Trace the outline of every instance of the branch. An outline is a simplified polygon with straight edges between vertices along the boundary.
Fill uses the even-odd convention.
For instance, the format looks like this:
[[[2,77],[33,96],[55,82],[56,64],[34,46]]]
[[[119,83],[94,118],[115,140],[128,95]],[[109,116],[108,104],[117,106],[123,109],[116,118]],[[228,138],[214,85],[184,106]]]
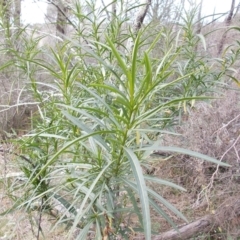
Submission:
[[[184,240],[196,237],[200,235],[206,234],[218,228],[220,228],[226,232],[231,229],[239,229],[240,219],[240,203],[239,196],[234,196],[236,197],[231,197],[225,200],[223,204],[216,210],[215,214],[209,214],[193,222],[181,227],[182,226],[178,227],[178,231],[174,230],[171,230],[151,238],[154,240]],[[142,240],[146,238],[140,237],[135,237],[134,240]],[[235,233],[239,234],[239,230]]]
[[[176,230],[172,230],[164,233],[159,236],[154,237],[153,240],[173,240],[188,239],[200,233],[205,233],[209,232],[212,228],[213,227],[214,219],[213,215],[208,215],[198,220],[180,228],[178,233]]]

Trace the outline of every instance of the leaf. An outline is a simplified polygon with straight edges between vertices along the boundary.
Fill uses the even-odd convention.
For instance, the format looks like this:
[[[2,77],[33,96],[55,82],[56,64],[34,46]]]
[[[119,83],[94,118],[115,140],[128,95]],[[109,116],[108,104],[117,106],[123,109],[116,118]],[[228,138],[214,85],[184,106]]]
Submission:
[[[77,211],[76,210],[68,201],[58,194],[54,194],[53,197],[63,205],[67,210],[75,215],[77,214]]]
[[[96,220],[96,227],[95,236],[95,240],[102,240],[102,233],[100,221],[97,219]]]
[[[200,39],[203,45],[205,52],[207,49],[205,37],[201,34],[197,34],[197,35]]]
[[[27,134],[23,136],[31,136],[29,137],[34,136],[44,137],[53,138],[67,140],[67,138],[59,135],[53,134],[43,133],[39,133],[41,134]]]
[[[150,195],[163,204],[170,210],[175,214],[181,218],[185,221],[188,222],[187,220],[182,213],[175,208],[171,203],[166,200],[161,196],[157,193],[151,189],[147,187],[146,188],[149,195]],[[137,191],[137,185],[136,183],[129,180],[124,180],[123,178],[123,181],[136,191]]]
[[[77,118],[73,116],[67,112],[66,111],[62,111],[63,114],[75,125],[84,131],[88,134],[91,134],[95,132],[87,126],[81,121]],[[109,151],[110,149],[109,147],[101,137],[100,135],[94,135],[92,136],[99,145],[105,148],[105,149]],[[109,134],[109,131],[108,132]]]
[[[171,224],[172,227],[176,230],[178,230],[176,225],[167,214],[164,210],[160,209],[162,208],[158,206],[155,202],[156,201],[153,201],[150,197],[149,199],[150,203],[153,208],[154,208],[156,212],[160,214],[166,221],[167,219],[167,222]]]
[[[169,101],[154,108],[149,110],[150,111],[145,112],[141,115],[139,115],[136,119],[136,125],[140,125],[143,122],[147,120],[151,117],[155,115],[162,109],[163,109],[169,106],[172,106],[177,103],[186,101],[187,100],[194,100],[192,99],[202,100],[211,99],[211,97],[206,97],[202,96],[204,97],[188,97],[176,99]]]
[[[80,230],[80,234],[77,236],[76,240],[80,240],[87,239],[87,235],[89,232],[89,230],[92,225],[94,221],[94,219],[90,219],[84,228]]]
[[[79,207],[77,216],[75,217],[74,222],[72,228],[73,229],[75,229],[79,221],[81,221],[81,220],[85,214],[85,212],[89,209],[84,209],[85,206],[89,198],[93,192],[94,189],[97,183],[104,173],[112,163],[111,161],[108,165],[106,165],[93,181],[89,189],[86,188],[85,196],[81,203],[80,207]],[[89,205],[88,207],[90,207]],[[92,202],[93,204],[93,201]]]
[[[137,63],[137,56],[139,47],[140,35],[141,34],[138,34],[136,39],[134,45],[132,53],[132,59],[131,74],[131,78],[128,78],[129,86],[129,92],[130,98],[131,104],[134,98],[135,88],[136,79]]]
[[[126,102],[127,100],[126,96],[122,91],[118,90],[120,89],[114,86],[112,86],[108,84],[102,85],[104,84],[91,84],[90,86],[102,88],[104,88],[108,90],[112,93],[116,93],[114,94],[119,95],[124,99],[125,99]]]
[[[116,48],[115,47],[113,43],[109,37],[107,36],[106,35],[106,39],[112,51],[112,52],[116,58],[118,62],[118,64],[124,73],[128,80],[132,79],[131,78],[130,73],[126,64]]]
[[[149,194],[150,195],[159,201],[163,204],[170,210],[179,217],[183,219],[184,221],[188,222],[188,221],[183,214],[174,207],[171,203],[166,200],[161,196],[157,193],[151,189],[147,188],[147,190]]]
[[[74,111],[79,113],[86,117],[87,117],[95,122],[99,125],[104,128],[105,126],[101,119],[97,118],[96,116],[92,115],[86,111],[84,110],[87,110],[93,112],[94,112],[101,115],[101,116],[108,117],[107,113],[103,112],[98,109],[88,108],[85,107],[77,108],[67,105],[63,104],[56,104],[56,105],[64,107],[68,109],[74,110]]]
[[[240,86],[240,81],[236,78],[230,75],[226,75],[229,77],[236,83],[239,88]]]
[[[168,181],[157,178],[152,176],[146,175],[144,175],[145,180],[146,180],[157,183],[163,185],[164,185],[175,188],[182,191],[186,191],[187,190],[182,187],[178,185]]]
[[[151,240],[151,223],[150,212],[148,195],[146,186],[144,178],[141,167],[139,161],[137,157],[132,150],[128,149],[129,148],[124,148],[126,154],[130,163],[133,174],[136,180],[136,184],[138,192],[140,199],[143,215],[143,224],[145,236],[146,240]]]
[[[137,215],[142,228],[143,228],[143,220],[142,215],[140,211],[140,208],[139,208],[136,200],[134,195],[131,190],[132,189],[126,188],[126,190],[130,199],[132,206],[133,204],[134,211]]]
[[[206,155],[196,152],[182,148],[176,147],[168,147],[163,146],[155,147],[157,146],[153,147],[151,147],[136,149],[136,151],[148,151],[150,150],[154,151],[171,152],[179,153],[184,154],[198,158],[217,164],[221,166],[231,167],[231,165],[224,163]]]
[[[155,46],[159,41],[162,35],[163,29],[160,31],[159,31],[158,35],[157,35],[151,44],[146,51],[147,56],[151,51],[152,51]]]
[[[101,96],[100,96],[90,89],[82,84],[78,83],[75,84],[78,85],[82,88],[88,92],[98,101],[100,102],[98,103],[102,103],[103,106],[106,107],[106,108],[108,111],[109,116],[110,114],[109,118],[113,121],[116,126],[119,126],[118,122],[115,120],[113,111],[112,110],[108,104],[103,100]],[[111,115],[111,119],[110,117]]]
[[[38,177],[50,166],[55,162],[59,155],[65,151],[68,148],[74,144],[83,140],[87,139],[92,136],[102,134],[100,133],[104,133],[102,131],[98,131],[88,135],[82,136],[78,138],[71,140],[73,141],[68,142],[56,153],[48,160],[46,164],[42,166],[41,170],[36,174],[34,176],[32,180],[31,178],[31,183],[32,183],[37,180]]]

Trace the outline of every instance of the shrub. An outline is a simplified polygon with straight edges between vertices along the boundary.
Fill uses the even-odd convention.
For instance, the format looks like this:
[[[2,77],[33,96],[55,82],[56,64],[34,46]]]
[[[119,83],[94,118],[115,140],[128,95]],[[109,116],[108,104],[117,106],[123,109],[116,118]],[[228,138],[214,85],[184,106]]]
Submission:
[[[77,41],[68,39],[58,43],[55,48],[48,51],[34,47],[36,54],[28,55],[25,48],[25,54],[19,56],[16,51],[12,50],[17,62],[16,67],[20,67],[29,78],[33,96],[38,102],[38,111],[33,119],[33,130],[16,142],[22,152],[19,158],[19,165],[25,176],[24,181],[13,184],[11,195],[16,201],[12,209],[23,209],[28,212],[38,209],[39,217],[38,230],[41,230],[41,216],[44,210],[53,214],[53,210],[60,209],[55,226],[64,222],[70,227],[69,236],[76,234],[76,229],[81,229],[76,239],[85,239],[90,232],[96,239],[120,235],[126,238],[132,231],[144,231],[146,239],[150,239],[152,234],[150,208],[161,215],[175,228],[175,224],[158,203],[162,204],[179,217],[186,221],[185,217],[171,204],[148,186],[151,182],[167,185],[180,190],[185,190],[181,187],[168,181],[156,178],[146,173],[151,160],[151,154],[155,151],[185,153],[224,166],[228,165],[207,156],[181,148],[160,146],[161,135],[167,133],[167,126],[172,125],[180,104],[207,98],[198,94],[205,93],[193,84],[192,79],[201,76],[201,81],[210,74],[210,70],[202,71],[206,66],[202,59],[195,56],[187,64],[183,54],[190,46],[190,40],[174,48],[172,43],[161,58],[152,57],[159,39],[169,41],[163,33],[157,34],[150,45],[146,45],[146,35],[147,28],[136,36],[125,35],[125,40],[134,40],[133,49],[127,49],[112,31],[122,26],[122,22],[116,18],[108,30],[108,36],[104,35],[97,20],[92,21],[95,30],[88,40],[88,45],[79,44]],[[36,69],[41,69],[50,81],[49,83],[36,81]],[[133,216],[137,216],[138,222],[133,225],[130,223]],[[79,31],[75,35],[84,38],[84,32]],[[39,51],[47,56],[41,59]],[[176,88],[182,90],[176,94]],[[186,31],[184,26],[181,30]]]

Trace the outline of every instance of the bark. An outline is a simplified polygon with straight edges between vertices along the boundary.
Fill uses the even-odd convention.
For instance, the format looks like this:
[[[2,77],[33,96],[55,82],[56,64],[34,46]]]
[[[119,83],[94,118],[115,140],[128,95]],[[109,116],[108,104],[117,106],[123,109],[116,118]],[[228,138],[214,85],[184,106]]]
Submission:
[[[111,12],[112,16],[112,19],[110,20],[114,21],[114,18],[115,20],[117,10],[116,5],[116,1],[112,3],[112,14]]]
[[[231,23],[233,16],[235,5],[235,0],[232,0],[231,7],[231,8],[227,17],[225,21],[225,24],[227,28]],[[223,47],[227,37],[227,32],[225,32],[222,37],[218,47],[218,55],[220,55],[222,53]]]
[[[151,0],[144,0],[141,7],[140,8],[138,13],[133,24],[133,34],[136,35],[137,35],[143,23],[145,17],[148,11],[149,7],[151,4]],[[133,39],[132,39],[128,41],[127,47],[127,51],[130,53],[133,47]]]
[[[67,34],[67,26],[70,25],[77,31],[77,28],[75,24],[71,20],[69,17],[69,14],[68,3],[71,1],[67,0],[48,0],[49,6],[48,4],[46,18],[48,23],[52,24],[56,24],[56,35],[62,37]]]
[[[56,25],[57,35],[61,37],[64,37],[62,36],[66,35],[67,19],[68,19],[67,14],[67,7],[63,4],[64,3],[60,0],[59,1],[57,9],[57,18]]]
[[[228,15],[226,19],[226,25],[230,25],[231,23],[231,21],[232,19],[235,6],[235,0],[232,0],[231,7],[231,8]]]
[[[178,233],[176,230],[172,230],[164,233],[159,236],[154,237],[153,240],[181,240],[181,239],[185,240],[195,236],[198,234],[202,233],[206,233],[210,231],[213,227],[213,222],[214,217],[211,215],[207,215],[207,216],[189,224],[180,228]]]
[[[136,35],[137,34],[141,27],[143,23],[144,19],[146,15],[150,5],[151,5],[151,0],[144,0],[142,4],[143,4],[140,8],[135,19],[133,26],[133,31]]]
[[[14,0],[14,24],[16,27],[20,27],[21,23],[21,0]]]

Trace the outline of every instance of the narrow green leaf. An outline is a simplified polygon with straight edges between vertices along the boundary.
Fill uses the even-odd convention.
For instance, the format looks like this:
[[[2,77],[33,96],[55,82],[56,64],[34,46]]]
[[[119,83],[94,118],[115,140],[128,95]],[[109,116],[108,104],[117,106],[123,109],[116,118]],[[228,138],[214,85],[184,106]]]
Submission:
[[[236,83],[239,88],[240,86],[240,81],[236,78],[230,75],[226,75],[229,77]]]
[[[177,136],[181,136],[182,134],[174,132],[163,130],[155,128],[144,128],[146,129],[142,128],[135,128],[137,129],[133,129],[133,131],[143,132],[147,132],[147,133],[151,132],[156,133],[167,134]],[[159,118],[155,119],[158,120],[159,120]]]
[[[156,76],[162,72],[163,72],[163,69],[162,69],[164,65],[165,62],[170,55],[172,50],[172,48],[170,48],[166,54],[165,54],[160,63],[156,71]]]
[[[81,203],[81,205],[78,210],[78,213],[74,220],[74,222],[72,228],[74,230],[78,223],[82,219],[85,213],[86,209],[83,211],[84,208],[91,194],[92,194],[95,187],[97,183],[104,173],[109,167],[112,163],[111,161],[108,165],[106,165],[93,181],[90,187],[87,191],[85,196]]]
[[[91,136],[98,135],[104,132],[101,131],[98,131],[91,134],[83,136],[81,136],[71,141],[66,143],[66,145],[61,148],[58,152],[53,155],[54,156],[50,158],[46,164],[42,166],[41,170],[36,174],[35,175],[31,181],[33,183],[45,170],[55,162],[58,156],[71,146],[77,142],[79,142],[89,138]],[[104,130],[105,134],[106,132]]]
[[[87,126],[77,118],[71,115],[67,112],[66,111],[62,111],[63,114],[74,124],[84,131],[88,134],[91,134],[95,132]],[[100,135],[93,135],[93,137],[98,144],[103,147],[107,150],[111,150],[110,149],[109,147],[101,137]],[[108,132],[109,134],[109,131]]]
[[[63,205],[67,210],[75,215],[77,214],[77,212],[75,208],[65,199],[60,195],[58,194],[54,194],[53,197]]]
[[[100,103],[108,110],[108,114],[110,115],[111,119],[117,127],[118,126],[120,125],[118,123],[115,119],[114,121],[115,117],[113,116],[115,116],[112,110],[108,104],[103,100],[101,96],[100,96],[90,89],[82,84],[78,83],[75,84],[78,85],[82,88],[88,92]]]
[[[113,101],[118,104],[120,104],[121,107],[126,108],[126,110],[129,109],[131,109],[131,106],[128,100],[126,100],[126,99],[119,96],[117,96]]]
[[[162,34],[163,30],[163,29],[160,31],[159,32],[155,38],[152,42],[150,46],[146,51],[146,54],[149,54],[153,49],[158,42]]]
[[[57,104],[57,105],[65,107],[69,109],[71,109],[85,116],[86,117],[87,117],[95,122],[99,125],[103,127],[104,128],[105,126],[101,120],[95,116],[92,115],[82,109],[77,108],[67,105],[61,104]],[[99,111],[98,112],[99,114]]]
[[[180,102],[192,100],[207,100],[211,99],[211,97],[207,97],[203,96],[204,97],[199,96],[201,97],[187,97],[175,99],[160,105],[140,115],[136,118],[136,125],[140,125],[143,121],[144,122],[157,113],[158,113],[158,111],[167,107],[168,106],[172,106]]]
[[[96,231],[95,240],[102,240],[102,234],[101,225],[98,219],[96,219],[96,229],[95,233]]]
[[[213,158],[203,154],[189,150],[183,148],[175,147],[160,146],[158,147],[155,146],[154,148],[150,147],[138,149],[135,151],[150,151],[148,150],[154,151],[171,152],[184,154],[198,158],[217,164],[221,166],[231,167],[232,166],[226,163],[221,162]]]
[[[106,184],[104,187],[107,192],[106,196],[107,200],[106,205],[107,205],[107,209],[109,212],[113,212],[115,204],[114,203],[114,195],[113,191],[109,188],[108,187]]]
[[[171,203],[166,200],[161,196],[157,193],[151,189],[147,188],[147,190],[149,194],[150,195],[159,201],[163,204],[170,210],[179,217],[183,219],[184,221],[188,222],[188,221],[182,213],[174,207]]]
[[[89,230],[92,225],[94,221],[94,219],[89,219],[88,222],[84,228],[80,230],[80,234],[77,236],[76,240],[80,240],[87,239],[87,235],[89,232]]]
[[[147,82],[146,80],[147,84],[146,83],[147,89],[149,84],[151,87],[152,81],[152,76],[153,78],[152,73],[152,69],[151,62],[148,55],[147,55],[145,51],[144,56],[145,69],[146,73],[145,73],[147,76],[147,80],[146,78]]]
[[[123,93],[125,92],[120,91],[119,88],[118,88],[114,86],[112,86],[108,84],[102,85],[104,84],[91,84],[90,86],[102,88],[109,90],[110,90],[111,93],[115,93],[115,94],[119,95],[126,100],[127,100],[126,96],[127,95]]]
[[[94,203],[95,205],[98,209],[99,210],[103,212],[104,212],[108,211],[103,207],[101,202],[100,202],[98,198],[97,200],[99,193],[100,192],[95,193],[91,192],[88,188],[82,185],[83,186],[79,186],[78,189],[81,192],[85,194],[85,196],[88,195],[88,197],[91,201],[92,205]],[[84,212],[82,212],[82,215],[84,215],[86,211],[87,213],[88,208],[91,208],[91,204],[89,204],[84,210]],[[85,181],[93,181],[89,179],[87,180]]]
[[[155,198],[155,199],[159,201],[163,204],[170,210],[179,217],[183,219],[184,221],[188,222],[184,215],[174,207],[171,203],[166,200],[161,196],[157,193],[151,189],[147,187],[146,187],[148,194]],[[128,181],[124,180],[123,181],[131,187],[136,191],[137,191],[137,184],[129,180]]]
[[[9,61],[6,63],[0,66],[0,71],[9,66],[13,65],[15,63],[12,61],[13,60]]]
[[[187,190],[182,187],[178,185],[168,181],[164,180],[148,175],[144,175],[145,180],[146,180],[160,184],[175,188],[182,191],[186,191]]]
[[[37,134],[29,134],[23,135],[29,137],[35,136],[42,137],[53,138],[66,140],[68,138],[59,135],[53,134],[44,133],[40,133],[40,134],[35,135]]]
[[[89,169],[93,168],[93,165],[91,164],[81,163],[75,162],[72,162],[68,163],[63,164],[65,165],[60,164],[62,165],[54,165],[54,167],[52,167],[58,171],[60,171],[68,169],[72,168],[77,169]],[[62,170],[61,169],[62,167]]]
[[[207,49],[205,37],[201,34],[197,34],[197,35],[200,39],[203,45],[205,52]]]
[[[138,61],[137,58],[138,50],[139,48],[140,34],[138,34],[133,47],[132,56],[132,60],[131,73],[131,77],[132,78],[128,79],[129,83],[129,88],[130,100],[132,100],[134,99],[135,87],[136,77],[137,61]]]
[[[131,204],[133,205],[134,211],[137,215],[142,228],[143,228],[143,220],[142,215],[140,211],[140,207],[139,209],[137,202],[133,193],[129,188],[126,188],[126,190],[128,194],[128,195],[130,198]]]
[[[128,68],[123,59],[116,48],[115,47],[110,38],[106,36],[106,39],[112,51],[112,52],[116,58],[118,62],[118,64],[124,73],[128,80],[130,79],[130,76]]]
[[[149,201],[154,210],[158,213],[166,220],[167,220],[168,223],[171,224],[172,227],[177,231],[178,231],[176,224],[175,224],[165,211],[161,209],[162,208],[158,206],[155,202],[155,201],[150,198],[149,197]]]
[[[126,154],[130,163],[133,174],[136,180],[138,192],[140,199],[143,215],[143,222],[145,237],[146,240],[151,240],[151,221],[150,214],[149,201],[148,196],[147,189],[141,167],[139,161],[137,157],[132,150],[128,149],[129,148],[124,148]]]

